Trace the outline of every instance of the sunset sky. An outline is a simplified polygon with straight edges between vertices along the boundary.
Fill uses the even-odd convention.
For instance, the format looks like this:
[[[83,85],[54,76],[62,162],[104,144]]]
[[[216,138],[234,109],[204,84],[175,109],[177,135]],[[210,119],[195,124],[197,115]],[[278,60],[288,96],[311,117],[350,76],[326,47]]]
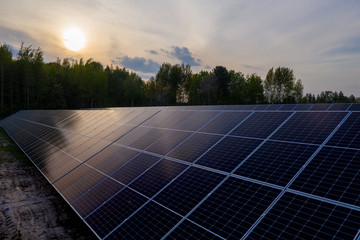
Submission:
[[[145,79],[154,76],[163,62],[178,63],[183,62],[192,65],[192,71],[209,70],[218,65],[248,74],[257,73],[264,79],[268,70],[272,67],[284,66],[293,69],[296,77],[302,79],[305,88],[304,93],[318,93],[322,90],[342,91],[347,95],[353,94],[360,97],[360,0],[337,1],[325,0],[314,1],[306,0],[299,1],[285,0],[272,1],[216,0],[171,1],[119,0],[2,0],[0,4],[0,42],[10,44],[16,51],[22,41],[28,46],[41,47],[45,54],[45,61],[49,62],[61,58],[69,57],[75,59],[91,57],[105,65],[111,64],[127,68],[136,72]],[[77,28],[83,33],[85,40],[84,48],[73,52],[64,44],[64,32],[71,28]]]

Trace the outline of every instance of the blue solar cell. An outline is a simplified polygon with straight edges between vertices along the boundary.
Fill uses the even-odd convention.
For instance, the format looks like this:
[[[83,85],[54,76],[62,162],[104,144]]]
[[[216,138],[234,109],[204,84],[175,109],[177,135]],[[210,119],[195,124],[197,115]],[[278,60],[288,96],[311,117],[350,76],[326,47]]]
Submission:
[[[143,150],[150,146],[150,145],[163,136],[167,133],[169,132],[169,130],[159,129],[152,129],[144,135],[142,136],[131,144],[129,145],[132,147]]]
[[[185,130],[192,131],[196,131],[200,128],[206,123],[215,117],[219,112],[217,111],[198,111],[200,112],[195,112],[187,118],[182,122],[175,127],[175,129]]]
[[[94,231],[102,238],[109,234],[112,230],[129,217],[148,200],[139,194],[138,194],[130,189],[125,188],[104,204],[94,212],[90,215],[85,218],[85,220]]]
[[[168,186],[158,195],[156,196],[154,200],[162,204],[172,210],[179,213],[184,216],[192,209],[209,193],[226,177],[220,174],[192,167],[175,180]]]
[[[177,227],[172,231],[166,239],[187,240],[187,239],[208,240],[218,240],[223,239],[217,236],[205,229],[187,220],[185,220]]]
[[[276,198],[280,191],[278,190],[233,178],[229,178],[194,211],[189,217],[189,219],[226,239],[240,239],[264,212]]]
[[[174,111],[163,111],[163,110],[154,115],[143,123],[141,124],[144,126],[148,126],[155,127],[175,113]]]
[[[181,218],[181,217],[170,211],[150,201],[145,207],[141,209],[137,212],[131,218],[126,221],[115,230],[107,239],[161,239]]]
[[[360,150],[341,149],[339,148],[324,147],[312,160],[290,187],[293,189],[336,200],[360,206],[360,197],[359,193],[360,185]]]
[[[221,139],[221,137],[222,136],[197,133],[192,136],[170,153],[168,156],[189,162],[193,162],[200,156],[208,149]]]
[[[350,106],[352,104],[348,103],[336,103],[338,104],[333,104],[327,109],[330,111],[343,111],[347,110]]]
[[[338,125],[347,114],[343,112],[297,112],[270,138],[273,139],[289,141],[310,143],[317,144],[321,144]]]
[[[190,136],[193,133],[174,130],[169,132],[161,138],[146,149],[146,151],[148,151],[159,154],[164,155],[165,155],[176,147],[182,142]]]
[[[236,126],[247,117],[250,115],[250,112],[223,112],[199,130],[201,132],[215,133],[222,134],[226,134]]]
[[[194,113],[191,111],[180,111],[176,112],[166,119],[160,123],[157,127],[162,128],[173,128],[189,117],[189,116]]]
[[[286,186],[287,184],[304,164],[312,155],[318,147],[310,145],[268,141],[255,152],[240,168],[235,171],[235,174],[275,184],[282,186]]]
[[[314,104],[310,110],[313,111],[324,111],[328,110],[331,105],[332,104]]]
[[[292,110],[299,111],[306,111],[310,110],[313,106],[315,104],[299,104]]]
[[[182,172],[187,166],[182,164],[166,160],[162,160],[146,172],[140,177],[132,183],[131,182],[130,187],[136,190],[149,197],[151,197],[154,195],[164,187],[172,180]]]
[[[265,109],[268,111],[275,111],[280,109],[283,105],[281,104],[272,104],[267,108]]]
[[[243,237],[260,238],[352,239],[359,236],[359,207],[360,132],[360,104],[289,104],[267,105],[157,107],[135,108],[117,108],[97,110],[71,110],[59,111],[45,110],[21,111],[3,120],[1,124],[53,185],[100,238],[169,239],[238,239]],[[281,189],[286,193],[280,198]],[[282,188],[292,183],[288,189]]]
[[[230,133],[232,135],[262,138],[266,138],[288,118],[292,114],[289,112],[256,112],[243,122],[243,123]]]
[[[225,137],[213,148],[197,161],[196,164],[205,166],[224,171],[230,172],[244,160],[262,141],[262,140],[249,139],[245,138],[237,137]]]
[[[279,110],[282,111],[290,111],[294,109],[297,105],[298,104],[285,104],[281,106]]]
[[[103,174],[102,174],[97,171],[92,169],[87,172],[86,172],[81,176],[75,178],[74,179],[72,175],[76,172],[74,171],[73,170],[74,173],[63,178],[54,184],[55,186],[68,201],[71,202],[81,196],[94,186],[101,181],[107,177]],[[63,190],[61,190],[57,187],[60,183],[64,185]],[[80,167],[85,169],[84,165]],[[73,182],[69,181],[73,179]],[[67,181],[65,183],[65,185],[63,181]]]
[[[345,147],[356,148],[360,149],[360,113],[358,112],[353,112],[348,118],[336,132],[333,136],[327,143],[327,145],[338,146]]]
[[[91,188],[89,188],[87,192],[73,200],[71,204],[80,215],[84,218],[94,211],[110,198],[120,191],[125,186],[121,184],[110,178],[105,178],[97,183],[96,185]]]
[[[286,193],[265,216],[250,234],[247,239],[334,239],[354,239],[360,228],[360,212],[353,210],[312,199],[296,195],[290,193]]]
[[[128,184],[131,182],[160,160],[159,158],[146,154],[140,154],[115,171],[111,176],[113,178],[124,184]]]
[[[360,111],[360,103],[353,103],[349,109],[351,111]]]

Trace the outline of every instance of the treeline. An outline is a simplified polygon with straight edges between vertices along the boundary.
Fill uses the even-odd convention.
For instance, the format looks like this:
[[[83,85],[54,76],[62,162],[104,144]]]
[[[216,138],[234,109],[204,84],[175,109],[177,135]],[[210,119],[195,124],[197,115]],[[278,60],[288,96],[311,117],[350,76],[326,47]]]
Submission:
[[[109,66],[104,67],[101,63],[92,59],[84,60],[59,59],[55,62],[45,63],[42,49],[22,45],[16,58],[13,58],[11,48],[5,44],[0,44],[1,104],[0,116],[5,116],[22,109],[73,109],[99,107],[172,105],[185,104],[197,105],[202,104],[248,104],[271,103],[321,103],[344,102],[356,102],[360,100],[352,95],[348,97],[341,92],[325,91],[316,96],[309,94],[303,95],[303,85],[301,80],[295,78],[293,70],[283,67],[269,70],[264,80],[257,74],[246,75],[241,72],[230,70],[223,66],[217,66],[210,71],[202,71],[198,73],[192,73],[191,65],[163,63],[156,75],[149,80],[145,81],[138,75],[124,68]]]

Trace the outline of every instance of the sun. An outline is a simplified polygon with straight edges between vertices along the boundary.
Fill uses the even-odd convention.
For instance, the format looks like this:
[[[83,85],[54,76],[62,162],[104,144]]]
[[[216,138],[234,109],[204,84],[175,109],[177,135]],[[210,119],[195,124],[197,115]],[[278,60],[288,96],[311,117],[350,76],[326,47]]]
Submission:
[[[70,28],[64,31],[63,36],[63,40],[65,45],[69,50],[74,51],[78,51],[84,47],[85,43],[85,36],[80,29],[73,27],[74,28]]]

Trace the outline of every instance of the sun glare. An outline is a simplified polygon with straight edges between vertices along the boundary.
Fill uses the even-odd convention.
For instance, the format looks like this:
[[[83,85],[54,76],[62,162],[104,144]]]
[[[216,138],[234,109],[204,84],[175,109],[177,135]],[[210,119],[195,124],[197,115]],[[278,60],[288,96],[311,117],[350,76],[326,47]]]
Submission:
[[[66,30],[65,30],[63,34],[63,40],[66,47],[70,50],[74,51],[78,51],[84,47],[85,43],[85,37],[81,30],[77,28],[70,28]]]

